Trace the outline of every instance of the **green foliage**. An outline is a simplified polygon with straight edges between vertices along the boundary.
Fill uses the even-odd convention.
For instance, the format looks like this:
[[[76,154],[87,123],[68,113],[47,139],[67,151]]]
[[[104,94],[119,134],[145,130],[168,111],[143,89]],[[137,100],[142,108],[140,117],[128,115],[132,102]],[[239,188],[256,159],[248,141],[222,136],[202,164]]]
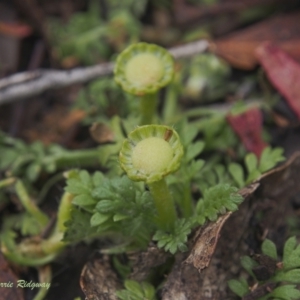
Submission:
[[[184,87],[184,95],[196,101],[215,100],[223,96],[228,91],[229,87],[228,81],[230,73],[230,68],[228,64],[213,54],[206,53],[197,55],[190,60],[190,64],[185,69],[182,73],[188,73],[183,75],[183,77],[187,77],[187,81]]]
[[[248,293],[249,289],[247,281],[244,279],[237,280],[233,279],[228,281],[228,285],[231,290],[232,291],[237,295],[242,298],[244,296]]]
[[[0,171],[5,171],[8,176],[14,176],[25,177],[30,182],[35,182],[43,172],[50,173],[54,173],[58,168],[73,167],[80,165],[83,167],[93,165],[99,163],[101,153],[97,148],[93,149],[88,149],[69,151],[56,144],[52,144],[48,146],[43,145],[41,142],[34,142],[29,145],[18,139],[12,138],[0,131],[0,150],[1,154],[0,161]]]
[[[140,33],[140,23],[132,14],[129,9],[120,9],[109,2],[112,6],[109,10],[108,21],[104,20],[100,13],[99,1],[92,1],[87,12],[82,12],[73,14],[69,21],[65,24],[59,20],[53,18],[49,20],[48,24],[52,42],[55,48],[57,56],[61,59],[72,57],[85,64],[91,64],[108,59],[111,55],[111,50],[121,51],[130,41],[137,40]],[[131,3],[123,3],[123,6],[131,6],[137,11],[142,12],[142,1],[139,1],[139,8]]]
[[[137,109],[138,102],[132,95],[123,92],[121,88],[117,85],[113,79],[109,77],[110,78],[103,78],[96,80],[92,82],[84,89],[80,91],[76,100],[74,107],[85,111],[87,115],[84,119],[84,124],[91,124],[97,122],[104,122],[108,123],[109,119],[114,115],[117,115],[121,117],[128,116],[128,114],[132,114],[139,109]]]
[[[94,219],[94,226],[105,226],[110,229],[116,229],[122,232],[128,238],[132,237],[137,241],[147,244],[153,231],[155,212],[153,201],[149,192],[145,191],[143,185],[132,182],[127,176],[123,176],[120,178],[113,178],[111,181],[103,180],[102,185],[93,190],[93,195],[98,201],[93,215],[91,221]]]
[[[207,6],[215,4],[219,2],[219,0],[190,0],[187,2],[189,2],[193,4],[205,6],[203,5],[207,5]]]
[[[220,213],[224,213],[227,211],[234,211],[238,209],[238,205],[243,201],[243,197],[237,193],[238,189],[234,187],[227,184],[219,184],[204,191],[203,198],[199,200],[196,206],[196,213],[197,211],[196,221],[201,225],[205,223],[206,219],[208,219],[211,221],[215,221]]]
[[[250,183],[261,175],[265,172],[273,168],[277,163],[282,161],[285,159],[282,154],[284,149],[278,148],[274,148],[266,147],[263,151],[259,160],[257,158],[254,153],[247,154],[244,160],[247,172],[246,174],[242,166],[236,163],[229,163],[228,170],[236,184],[240,187],[242,187]]]
[[[139,300],[143,299],[148,300],[156,300],[155,291],[155,289],[150,283],[146,282],[139,282],[131,280],[125,280],[124,285],[125,285],[125,289],[116,292],[117,297],[121,300]]]
[[[255,276],[252,270],[254,267],[258,266],[258,263],[248,256],[242,256],[240,260],[241,260],[241,264],[244,269],[254,278],[255,278]]]
[[[274,299],[291,300],[295,300],[300,299],[300,293],[299,289],[297,289],[295,285],[284,285],[278,287],[271,292],[269,296],[273,297]]]
[[[0,150],[1,154],[0,161],[0,170],[8,172],[12,176],[24,176],[30,181],[35,181],[39,175],[41,171],[52,172],[54,171],[56,167],[53,161],[45,160],[48,153],[63,151],[56,146],[52,146],[46,147],[40,142],[35,142],[29,145],[18,139],[10,137],[4,133],[0,131]]]
[[[190,216],[190,212],[187,207],[187,202],[191,202],[192,197],[191,192],[191,185],[195,182],[197,177],[204,165],[204,160],[198,158],[204,148],[204,143],[201,141],[192,142],[196,137],[198,133],[196,128],[188,124],[187,120],[184,119],[180,122],[176,124],[176,129],[180,137],[181,144],[182,144],[184,149],[184,153],[183,157],[181,161],[180,169],[174,174],[172,174],[167,177],[167,181],[174,196],[175,201],[179,203],[179,207],[183,209],[183,215],[186,217]]]
[[[297,241],[295,237],[290,237],[286,242],[284,247],[283,258],[284,270],[288,270],[292,268],[299,268],[300,266],[300,246],[297,242]]]
[[[205,143],[205,151],[226,151],[231,148],[236,149],[239,153],[240,149],[239,148],[240,144],[239,140],[234,132],[226,120],[224,112],[216,111],[208,111],[207,114],[200,119],[191,123],[191,125],[197,128],[199,132],[203,134],[203,139]]]
[[[73,173],[67,181],[67,185],[65,189],[68,192],[74,195],[73,204],[86,210],[92,212],[97,202],[97,201],[92,195],[92,189],[96,186],[101,184],[104,176],[101,172],[97,172],[92,176],[85,170],[81,170]]]
[[[2,231],[13,230],[18,231],[24,236],[36,235],[40,233],[41,233],[44,228],[38,220],[32,215],[27,212],[17,215],[11,215],[4,219],[4,223],[2,227]]]
[[[267,239],[265,239],[261,247],[262,253],[274,259],[275,260],[277,260],[277,251],[276,246],[271,240]]]
[[[176,221],[174,228],[172,232],[165,232],[161,230],[158,230],[153,237],[153,241],[157,241],[157,246],[160,248],[164,248],[165,251],[169,251],[170,253],[175,254],[178,250],[183,252],[187,250],[186,242],[191,231],[192,225],[191,221],[185,219],[181,219]]]
[[[133,244],[146,245],[149,241],[154,229],[155,208],[149,192],[145,191],[143,183],[134,183],[126,176],[107,178],[102,172],[96,172],[91,176],[87,171],[81,170],[74,173],[67,182],[66,190],[74,195],[73,204],[89,213],[89,225],[81,226],[82,220],[75,218],[66,224],[68,229],[66,234],[69,235],[68,239],[76,239],[77,236],[84,235],[86,231],[86,226],[94,228],[92,235],[95,231],[100,235],[109,232],[115,232],[128,240],[132,240]],[[77,214],[81,212],[74,210]],[[76,232],[76,235],[70,232]]]
[[[115,11],[120,10],[118,11],[127,10],[133,13],[133,15],[140,17],[145,11],[148,0],[142,0],[138,1],[132,0],[125,0],[121,2],[117,0],[111,0],[107,3],[108,5],[110,10]]]
[[[295,286],[300,284],[300,246],[295,237],[291,237],[285,242],[283,254],[282,262],[278,264],[274,273],[270,273],[270,277],[263,281],[258,281],[255,276],[252,270],[260,264],[248,256],[241,257],[242,267],[252,276],[259,286],[265,284],[275,284],[275,288],[266,295],[259,298],[259,300],[276,299],[291,300],[296,299],[300,299],[300,290]],[[235,279],[228,281],[229,288],[237,295],[242,298],[249,292],[247,281],[243,278],[236,280]],[[262,244],[261,249],[263,254],[271,258],[275,264],[278,258],[276,246],[272,241],[266,239]]]
[[[82,240],[86,240],[99,236],[99,232],[98,234],[97,229],[98,228],[90,226],[91,213],[90,213],[75,206],[72,209],[70,219],[65,223],[66,229],[65,233],[64,234],[63,241],[72,243],[76,243],[82,241]]]

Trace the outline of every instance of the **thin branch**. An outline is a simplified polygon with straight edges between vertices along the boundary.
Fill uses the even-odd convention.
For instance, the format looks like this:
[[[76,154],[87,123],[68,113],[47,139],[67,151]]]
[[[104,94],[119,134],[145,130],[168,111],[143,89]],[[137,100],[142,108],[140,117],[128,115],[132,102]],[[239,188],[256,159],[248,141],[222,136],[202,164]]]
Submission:
[[[105,63],[89,67],[72,69],[73,70],[37,70],[20,73],[10,76],[0,80],[0,105],[6,103],[15,101],[38,95],[45,91],[53,89],[57,89],[75,84],[88,82],[94,79],[112,74],[114,63]],[[201,53],[207,50],[209,45],[208,41],[204,40],[199,40],[199,41],[176,47],[169,49],[169,50],[176,59],[186,57],[192,56],[196,54]]]

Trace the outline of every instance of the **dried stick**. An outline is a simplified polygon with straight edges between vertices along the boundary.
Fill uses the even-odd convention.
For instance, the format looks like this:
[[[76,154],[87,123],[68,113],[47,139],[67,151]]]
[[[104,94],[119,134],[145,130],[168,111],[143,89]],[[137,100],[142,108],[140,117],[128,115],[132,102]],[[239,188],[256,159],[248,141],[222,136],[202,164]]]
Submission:
[[[82,68],[78,68],[70,70],[38,70],[19,73],[0,80],[0,105],[6,103],[15,101],[38,95],[46,90],[57,89],[79,83],[84,83],[94,79],[112,74],[114,63],[104,63],[98,65]],[[169,50],[176,59],[178,58],[187,57],[206,51],[209,45],[209,42],[205,40],[200,40],[185,45],[179,46],[169,49]]]

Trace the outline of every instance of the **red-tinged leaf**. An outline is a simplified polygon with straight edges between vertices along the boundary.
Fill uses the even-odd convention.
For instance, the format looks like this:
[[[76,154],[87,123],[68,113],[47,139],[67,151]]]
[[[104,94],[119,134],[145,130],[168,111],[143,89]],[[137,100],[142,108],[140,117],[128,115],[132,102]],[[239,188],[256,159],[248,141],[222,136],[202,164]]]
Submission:
[[[288,14],[280,14],[249,26],[243,29],[237,30],[230,34],[220,37],[212,44],[211,49],[213,51],[218,55],[222,57],[232,65],[237,68],[248,70],[254,69],[258,65],[258,60],[255,54],[255,49],[263,43],[267,41],[275,43],[297,61],[300,61],[300,38],[299,29],[300,11],[296,11]]]
[[[19,38],[23,38],[29,36],[32,32],[32,28],[28,25],[24,24],[8,23],[0,22],[0,33],[3,34],[16,37]]]
[[[261,111],[257,108],[252,108],[238,115],[233,114],[227,115],[227,120],[233,129],[239,137],[245,147],[249,152],[253,152],[259,158],[263,150],[267,145],[262,138],[262,118]]]
[[[297,116],[300,120],[300,64],[295,61],[283,51],[281,49],[270,43],[265,43],[256,49],[256,53],[257,57],[264,69],[269,79],[276,89],[284,96],[286,100]]]

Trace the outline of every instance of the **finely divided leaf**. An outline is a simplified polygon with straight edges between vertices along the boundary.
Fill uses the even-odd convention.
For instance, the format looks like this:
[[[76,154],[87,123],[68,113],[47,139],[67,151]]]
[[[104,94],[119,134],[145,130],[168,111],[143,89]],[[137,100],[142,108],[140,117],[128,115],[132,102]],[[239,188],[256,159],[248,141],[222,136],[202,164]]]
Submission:
[[[155,288],[150,284],[146,282],[139,282],[131,280],[125,280],[124,284],[126,289],[121,290],[116,292],[117,297],[121,300],[139,300],[143,299],[148,300],[154,300],[156,299],[155,294]]]
[[[192,227],[192,223],[188,220],[184,219],[181,219],[176,221],[173,232],[165,232],[161,230],[158,230],[153,237],[153,241],[157,241],[157,246],[160,248],[164,248],[165,251],[169,251],[170,253],[175,254],[178,250],[182,252],[186,251],[187,249],[186,243]]]
[[[196,214],[195,218],[201,226],[207,218],[212,221],[214,221],[217,219],[218,215],[226,212],[226,210],[233,211],[237,210],[239,204],[243,201],[243,197],[237,193],[237,188],[233,187],[228,184],[219,184],[215,186],[207,189],[203,192],[203,198],[198,201],[196,208]]]
[[[261,173],[263,173],[273,168],[277,163],[282,161],[285,160],[284,156],[282,155],[283,153],[283,149],[281,148],[275,148],[273,149],[269,147],[268,147],[264,149],[260,158],[259,165],[259,169]]]

